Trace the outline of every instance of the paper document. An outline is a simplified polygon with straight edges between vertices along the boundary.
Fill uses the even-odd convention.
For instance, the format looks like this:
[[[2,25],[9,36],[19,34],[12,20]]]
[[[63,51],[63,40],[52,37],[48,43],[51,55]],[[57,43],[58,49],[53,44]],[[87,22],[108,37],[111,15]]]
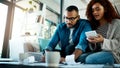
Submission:
[[[74,55],[70,55],[66,56],[65,60],[67,64],[76,64],[75,60],[74,59]]]

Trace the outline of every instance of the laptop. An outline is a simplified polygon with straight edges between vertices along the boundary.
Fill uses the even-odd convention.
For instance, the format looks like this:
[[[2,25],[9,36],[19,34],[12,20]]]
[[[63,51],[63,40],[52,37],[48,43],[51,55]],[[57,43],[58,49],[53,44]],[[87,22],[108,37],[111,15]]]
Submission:
[[[19,61],[19,55],[20,53],[24,53],[24,39],[22,38],[17,38],[19,39],[15,39],[9,40],[10,53],[10,57],[9,55],[10,59],[13,59],[15,61]]]
[[[24,45],[25,42],[23,38],[19,38],[17,39],[13,39],[9,41],[10,49],[10,59],[13,59],[15,61],[19,61],[19,54],[22,53],[28,53],[28,58],[30,56],[34,56],[35,57],[35,61],[40,62],[42,55],[42,53],[40,52],[25,52]]]

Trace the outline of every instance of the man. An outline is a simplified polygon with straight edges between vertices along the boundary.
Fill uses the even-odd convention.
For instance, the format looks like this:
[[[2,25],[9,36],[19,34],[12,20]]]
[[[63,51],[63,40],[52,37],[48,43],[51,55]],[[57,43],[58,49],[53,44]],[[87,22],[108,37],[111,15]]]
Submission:
[[[50,51],[54,51],[57,44],[60,43],[61,51],[60,50],[61,55],[61,59],[60,62],[64,62],[65,60],[66,55],[70,55],[73,54],[75,55],[74,59],[77,60],[80,55],[84,52],[85,52],[88,45],[88,41],[87,43],[85,32],[90,31],[91,29],[90,25],[87,20],[81,19],[80,18],[78,8],[75,6],[69,6],[68,8],[67,6],[65,13],[65,18],[64,16],[65,21],[64,23],[60,23],[57,28],[54,34],[47,47],[46,46],[46,50]]]

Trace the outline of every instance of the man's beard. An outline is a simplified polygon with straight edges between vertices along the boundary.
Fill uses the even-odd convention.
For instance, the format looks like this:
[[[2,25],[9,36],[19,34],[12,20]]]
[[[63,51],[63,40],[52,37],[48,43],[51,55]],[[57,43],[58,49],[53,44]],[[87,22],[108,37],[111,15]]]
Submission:
[[[73,28],[77,26],[77,23],[73,25],[69,23],[70,24],[66,24],[68,28]]]
[[[68,29],[69,28],[73,28],[75,26],[73,25],[69,23],[70,24],[67,24]]]

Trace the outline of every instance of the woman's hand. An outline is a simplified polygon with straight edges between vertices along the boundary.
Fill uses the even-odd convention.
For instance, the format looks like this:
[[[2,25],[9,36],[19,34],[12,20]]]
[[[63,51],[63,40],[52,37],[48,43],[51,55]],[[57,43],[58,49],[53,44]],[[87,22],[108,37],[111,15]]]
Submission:
[[[104,41],[104,39],[102,35],[98,34],[98,36],[96,37],[91,37],[87,38],[88,41],[92,43],[100,43]]]

